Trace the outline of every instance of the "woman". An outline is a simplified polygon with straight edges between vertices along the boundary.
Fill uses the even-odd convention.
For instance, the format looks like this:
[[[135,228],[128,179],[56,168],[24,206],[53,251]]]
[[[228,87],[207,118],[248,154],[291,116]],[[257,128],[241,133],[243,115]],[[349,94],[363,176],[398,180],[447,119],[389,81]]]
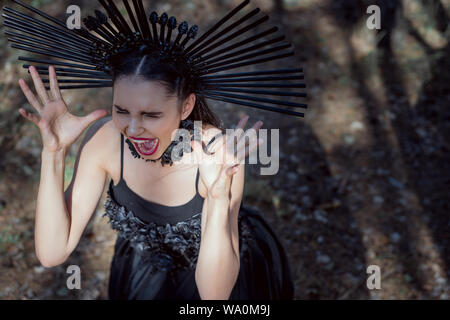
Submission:
[[[241,206],[244,183],[244,158],[261,142],[253,140],[246,143],[243,134],[232,140],[240,148],[248,148],[246,155],[233,152],[233,162],[218,161],[230,152],[218,120],[204,101],[190,91],[188,79],[169,64],[161,64],[157,57],[135,51],[121,58],[113,66],[114,76],[112,118],[108,117],[106,110],[97,110],[84,117],[76,117],[69,112],[60,92],[54,66],[49,66],[50,92],[47,92],[35,67],[29,68],[40,101],[21,78],[20,87],[37,113],[32,114],[20,108],[19,113],[39,127],[43,144],[41,178],[37,200],[35,237],[36,253],[43,266],[50,267],[64,263],[76,247],[84,230],[101,197],[106,177],[111,177],[105,209],[113,228],[119,231],[112,262],[109,283],[109,298],[114,299],[293,299],[293,285],[285,252],[276,236],[259,213]],[[175,161],[169,166],[162,165],[173,144],[172,136],[178,127],[189,127],[189,121],[202,121],[202,145],[197,141],[192,142],[193,152],[183,154],[183,160],[198,160],[203,156],[213,158],[214,163],[203,161]],[[70,185],[64,193],[64,160],[67,150],[91,123],[79,151],[75,172]],[[243,117],[236,128],[244,128],[249,117]],[[251,128],[257,131],[263,124],[259,120]]]
[[[259,212],[242,206],[245,158],[256,149],[261,140],[255,139],[248,141],[243,131],[249,117],[243,117],[236,127],[238,135],[224,135],[219,120],[206,105],[205,98],[300,117],[304,114],[280,106],[306,108],[305,104],[287,101],[284,97],[306,97],[305,93],[292,90],[305,87],[304,83],[290,82],[303,79],[302,68],[235,72],[234,69],[290,57],[294,54],[284,36],[271,37],[279,28],[274,27],[258,30],[269,18],[258,7],[244,15],[236,14],[251,2],[244,0],[196,39],[198,27],[154,11],[148,16],[141,0],[122,1],[130,23],[112,0],[98,0],[108,15],[99,10],[83,19],[86,28],[68,28],[67,22],[59,20],[21,1],[14,2],[45,20],[40,20],[8,7],[3,8],[4,26],[23,33],[5,31],[13,47],[49,57],[45,59],[20,56],[20,60],[41,64],[29,67],[38,97],[28,88],[23,79],[19,80],[20,87],[37,113],[32,114],[20,108],[20,113],[39,127],[43,143],[41,177],[37,202],[35,236],[36,254],[43,265],[49,267],[64,263],[75,248],[102,195],[106,178],[111,177],[105,208],[105,214],[118,235],[110,271],[109,294],[110,299],[293,299],[293,284],[286,254],[278,238]],[[106,110],[97,110],[84,117],[71,115],[61,96],[60,89],[75,89],[113,86],[112,117],[106,117]],[[67,150],[88,126],[77,157],[74,175],[68,188],[64,191],[64,160]],[[201,122],[201,134],[198,138],[192,124],[197,121]],[[259,121],[247,130],[258,131],[263,122]],[[68,85],[58,86],[57,76],[69,77],[59,81]]]

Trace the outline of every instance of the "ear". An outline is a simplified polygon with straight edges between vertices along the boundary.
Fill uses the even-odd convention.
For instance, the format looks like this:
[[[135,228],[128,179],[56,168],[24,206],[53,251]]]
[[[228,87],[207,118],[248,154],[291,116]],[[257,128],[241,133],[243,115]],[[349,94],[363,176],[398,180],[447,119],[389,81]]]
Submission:
[[[185,120],[191,113],[195,105],[196,99],[196,95],[193,93],[191,93],[185,100],[182,107],[181,116],[181,120]]]

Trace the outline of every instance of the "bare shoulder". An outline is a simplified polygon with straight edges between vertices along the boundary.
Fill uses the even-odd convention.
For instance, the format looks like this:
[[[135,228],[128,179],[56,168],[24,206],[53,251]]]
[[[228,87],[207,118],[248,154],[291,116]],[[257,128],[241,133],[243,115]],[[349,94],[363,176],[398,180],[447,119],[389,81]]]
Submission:
[[[113,124],[111,115],[100,119],[91,124],[87,130],[82,143],[83,144],[89,143],[91,145],[95,145],[99,147],[101,144],[105,143],[107,135],[111,133],[111,127]]]
[[[85,135],[80,149],[85,143],[88,151],[96,154],[96,158],[99,163],[105,170],[109,171],[107,166],[108,162],[108,156],[112,154],[112,152],[119,147],[120,139],[120,132],[116,129],[111,116],[110,116],[99,119],[90,126]]]
[[[108,117],[104,117],[96,121],[89,126],[78,149],[74,170],[71,182],[69,186],[65,192],[66,196],[70,195],[75,179],[78,173],[78,169],[81,158],[84,159],[81,166],[84,167],[94,167],[101,168],[105,171],[108,171],[105,165],[105,156],[109,146],[105,142],[109,141],[108,140],[107,136],[112,134],[111,126],[112,122],[111,116]]]
[[[110,142],[112,139],[111,135],[115,135],[116,137],[120,137],[120,133],[115,126],[113,121],[112,120],[112,116],[110,116],[100,119],[94,123],[91,127],[98,127],[97,132],[98,137],[95,139],[99,142],[106,144],[107,144],[109,140]]]

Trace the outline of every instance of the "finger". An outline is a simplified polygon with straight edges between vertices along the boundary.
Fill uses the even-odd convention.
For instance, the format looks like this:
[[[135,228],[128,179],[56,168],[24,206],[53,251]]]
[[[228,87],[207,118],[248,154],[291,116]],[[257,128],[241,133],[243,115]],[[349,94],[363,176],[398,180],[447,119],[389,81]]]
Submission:
[[[233,175],[238,172],[240,167],[239,165],[235,165],[235,166],[230,167],[226,170],[226,174],[229,176]]]
[[[37,112],[40,112],[42,109],[42,105],[41,107],[40,103],[34,94],[30,89],[26,83],[23,79],[19,79],[19,85],[21,89],[26,97],[29,103],[34,107]]]
[[[200,164],[200,163],[207,155],[203,152],[202,143],[196,140],[192,140],[191,142],[191,146],[193,151],[194,161],[195,159],[195,164]]]
[[[257,131],[262,127],[264,123],[262,123],[264,122],[260,120],[258,121],[251,127]]]
[[[231,131],[231,134],[228,134],[226,137],[226,146],[227,154],[229,154],[234,155],[237,149],[237,144],[244,132],[242,128],[240,127],[237,128]]]
[[[241,140],[244,133],[243,127],[244,128],[250,116],[246,115],[240,119],[240,120],[237,125],[232,132],[232,133],[226,136],[226,146],[225,144],[226,151],[224,154],[225,159],[223,159],[224,163],[231,163],[231,164],[235,163],[236,159],[236,155],[238,148],[239,141]]]
[[[98,109],[100,110],[96,110],[87,115],[83,117],[82,117],[84,124],[86,127],[90,125],[90,124],[107,115],[108,115],[108,111],[107,111],[103,109]]]
[[[233,143],[237,144],[237,142],[242,135],[244,131],[243,129],[245,126],[250,116],[246,115],[245,116],[241,118],[238,124],[235,129],[235,137]]]
[[[245,160],[249,155],[254,153],[257,149],[263,142],[263,138],[256,138],[256,136],[254,136],[250,141],[248,148],[244,146],[240,149],[239,150],[237,154],[237,161],[240,163],[245,163]]]
[[[249,137],[249,138],[255,135],[257,135],[257,133],[261,127],[262,127],[263,123],[262,121],[257,121],[252,127],[246,130],[244,135],[240,136],[239,140],[237,143],[237,148],[239,149],[249,144],[247,137]]]
[[[39,120],[38,116],[34,114],[32,114],[28,112],[24,109],[20,108],[19,111],[19,112],[23,117],[37,125]]]
[[[233,133],[232,139],[228,139],[227,142],[227,150],[232,153],[234,153],[236,149],[236,147],[244,132],[243,128],[244,128],[247,123],[249,116],[245,114],[240,120],[234,130]]]
[[[249,118],[248,114],[247,116],[246,114],[245,116],[241,118],[236,128],[244,128]]]
[[[245,159],[251,155],[256,152],[257,148],[263,143],[263,139],[259,138],[257,140],[249,145],[248,149],[246,149],[244,154],[243,155],[239,160],[240,163],[245,163]]]
[[[245,138],[241,139],[238,145],[238,149],[235,156],[237,162],[242,163],[246,160],[245,159],[249,153],[250,148],[256,144],[257,142],[257,136],[255,131],[254,130],[255,134],[248,135],[248,139]]]
[[[45,87],[35,67],[31,66],[30,65],[29,69],[31,76],[32,76],[35,88],[43,104],[45,105],[49,103],[49,98],[46,91]]]
[[[49,66],[50,86],[51,91],[53,98],[53,99],[58,100],[62,99],[60,90],[55,69],[53,66]]]
[[[236,151],[236,155],[238,159],[238,161],[242,161],[243,159],[239,156],[242,152],[244,154],[246,146],[250,146],[249,145],[253,139],[254,143],[256,143],[257,131],[262,127],[263,123],[262,121],[257,121],[252,127],[246,130],[244,135],[242,135],[236,145],[237,150]]]
[[[248,115],[244,115],[240,120],[237,125],[232,131],[233,131],[233,135],[232,135],[231,139],[227,139],[227,145],[226,143],[227,148],[230,152],[234,152],[234,147],[243,133],[243,129],[248,121],[249,117]]]
[[[204,147],[203,148],[204,152],[209,155],[215,153],[215,151],[220,144],[221,143],[223,143],[225,134],[220,133],[213,138],[215,140],[210,140],[208,143],[208,144],[203,143]]]

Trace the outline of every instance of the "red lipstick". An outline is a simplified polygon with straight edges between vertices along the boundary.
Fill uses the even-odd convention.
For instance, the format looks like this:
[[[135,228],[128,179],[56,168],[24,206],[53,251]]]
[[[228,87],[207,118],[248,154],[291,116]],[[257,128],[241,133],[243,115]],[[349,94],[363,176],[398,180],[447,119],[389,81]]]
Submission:
[[[152,140],[154,139],[148,138],[139,138],[131,136],[129,137],[135,140]]]

